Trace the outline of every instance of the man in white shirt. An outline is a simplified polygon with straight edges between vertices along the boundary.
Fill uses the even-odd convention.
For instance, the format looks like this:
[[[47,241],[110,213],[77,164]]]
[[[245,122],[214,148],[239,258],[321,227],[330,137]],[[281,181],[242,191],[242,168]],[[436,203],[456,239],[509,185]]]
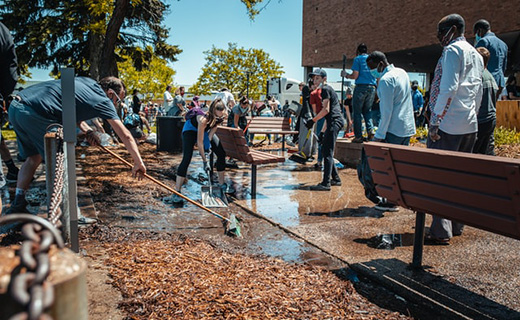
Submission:
[[[394,67],[394,65],[389,63],[384,53],[378,51],[374,51],[367,57],[366,62],[371,74],[374,78],[379,79],[377,87],[377,95],[379,98],[380,111],[381,115],[379,125],[374,137],[374,141],[403,145],[409,145],[410,139],[416,132],[414,115],[409,76],[404,69]],[[373,201],[378,200],[375,207],[376,209],[384,211],[399,211],[396,206],[387,202],[385,198],[380,197],[374,187],[370,194],[378,196],[368,198]],[[365,194],[368,194],[366,189]]]
[[[466,152],[471,152],[475,143],[478,129],[477,115],[482,95],[482,76],[484,69],[483,59],[473,46],[468,43],[464,37],[465,21],[459,14],[451,14],[441,19],[438,25],[438,38],[444,48],[435,70],[435,75],[432,81],[430,103],[431,115],[429,133],[427,144],[428,148]],[[427,240],[431,241],[437,244],[449,244],[450,237],[462,234],[463,225],[434,215]]]
[[[171,92],[172,87],[173,86],[169,85],[166,87],[166,91],[164,93],[164,104],[163,102],[164,109],[164,113],[167,114],[170,109],[173,105],[173,101],[174,99],[170,92]]]
[[[236,103],[233,94],[230,92],[229,92],[227,88],[222,88],[218,94],[217,95],[215,99],[221,99],[224,103],[227,109],[227,111],[229,114],[231,110],[235,105]]]

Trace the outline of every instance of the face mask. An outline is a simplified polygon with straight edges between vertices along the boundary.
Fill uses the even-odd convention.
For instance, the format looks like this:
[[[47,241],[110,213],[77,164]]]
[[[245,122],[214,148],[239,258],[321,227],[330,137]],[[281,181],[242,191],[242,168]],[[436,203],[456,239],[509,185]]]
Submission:
[[[379,66],[381,62],[377,65],[377,67],[373,69],[370,69],[370,73],[373,77],[377,79],[382,77],[382,73],[378,71]]]
[[[475,37],[475,45],[483,38],[481,37],[480,37],[478,33],[477,33]]]
[[[443,37],[441,41],[441,46],[444,47],[448,45],[451,41],[453,38],[453,34],[451,33],[453,26],[446,32],[446,33]]]
[[[412,89],[413,91],[414,89],[414,91],[418,89],[418,87],[417,86],[413,86]]]
[[[376,69],[378,68],[373,68],[375,69],[370,69],[370,73],[375,79],[376,77],[376,79],[381,77],[381,73]]]

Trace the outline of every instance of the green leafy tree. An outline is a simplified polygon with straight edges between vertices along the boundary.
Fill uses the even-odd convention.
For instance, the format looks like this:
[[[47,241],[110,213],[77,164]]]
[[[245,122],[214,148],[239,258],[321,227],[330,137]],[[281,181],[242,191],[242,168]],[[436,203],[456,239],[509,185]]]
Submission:
[[[134,89],[138,89],[140,93],[144,95],[144,100],[158,99],[162,99],[166,86],[172,83],[172,79],[175,74],[175,71],[167,65],[167,61],[158,57],[153,55],[147,67],[140,70],[134,67],[132,61],[129,57],[123,56],[124,61],[117,64],[120,71],[120,77],[125,83],[129,92],[130,92]],[[147,49],[152,50],[149,46]]]
[[[77,74],[99,78],[110,75],[118,76],[117,62],[129,59],[138,71],[147,66],[154,55],[173,62],[181,51],[177,46],[167,44],[168,30],[162,25],[165,14],[168,10],[168,6],[159,0],[6,0],[0,6],[0,16],[4,24],[13,32],[20,65],[31,67],[52,67],[52,73],[56,75],[60,66],[73,66]],[[141,49],[151,45],[153,50]]]
[[[236,43],[229,43],[227,49],[221,49],[213,46],[211,50],[204,52],[206,61],[201,74],[195,84],[190,88],[190,92],[197,94],[208,94],[212,91],[216,91],[224,87],[228,88],[231,92],[239,96],[246,94],[248,85],[249,85],[249,96],[254,99],[259,99],[260,95],[266,92],[266,84],[268,79],[272,77],[280,77],[283,73],[282,66],[269,56],[264,50],[260,49],[238,47]],[[247,80],[249,72],[249,83]]]

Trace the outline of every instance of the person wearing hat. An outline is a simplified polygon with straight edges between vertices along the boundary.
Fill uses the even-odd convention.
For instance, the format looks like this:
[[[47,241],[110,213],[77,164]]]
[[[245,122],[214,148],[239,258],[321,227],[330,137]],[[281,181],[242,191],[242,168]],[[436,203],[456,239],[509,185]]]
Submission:
[[[308,76],[313,78],[314,84],[321,87],[322,110],[310,120],[306,121],[307,128],[311,129],[318,120],[325,118],[327,124],[322,143],[322,151],[324,159],[323,174],[322,182],[316,185],[311,187],[311,190],[322,191],[329,191],[332,186],[341,186],[341,180],[333,158],[336,139],[340,131],[344,125],[344,120],[342,116],[340,103],[337,95],[333,88],[327,84],[327,74],[323,69],[317,68]]]
[[[413,80],[411,84],[412,91],[411,92],[413,107],[416,127],[419,127],[420,119],[420,117],[424,103],[424,99],[422,94],[418,89],[418,82],[417,80]]]

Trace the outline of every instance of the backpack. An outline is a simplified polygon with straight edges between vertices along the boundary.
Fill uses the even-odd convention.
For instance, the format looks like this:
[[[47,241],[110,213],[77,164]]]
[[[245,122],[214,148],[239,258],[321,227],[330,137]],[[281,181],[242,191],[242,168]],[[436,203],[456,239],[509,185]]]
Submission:
[[[140,114],[133,113],[131,114],[129,114],[124,118],[123,123],[124,124],[126,128],[130,129],[135,128],[141,125],[141,119],[139,115]]]
[[[186,113],[185,118],[187,120],[189,120],[193,118],[197,118],[195,117],[199,115],[204,115],[206,114],[200,107],[196,106],[192,108]]]

